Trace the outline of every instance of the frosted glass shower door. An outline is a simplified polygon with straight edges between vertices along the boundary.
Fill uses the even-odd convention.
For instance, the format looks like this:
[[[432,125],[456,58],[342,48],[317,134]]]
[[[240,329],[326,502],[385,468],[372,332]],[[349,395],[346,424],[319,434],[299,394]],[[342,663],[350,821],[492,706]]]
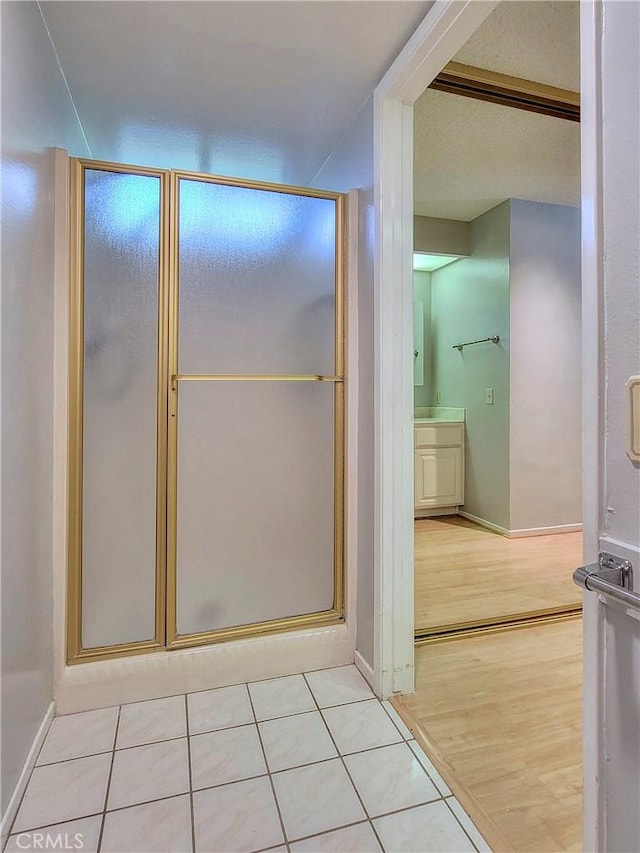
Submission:
[[[166,350],[158,318],[163,315],[163,217],[164,173],[77,161],[75,189],[79,214],[77,280],[72,301],[71,446],[70,531],[70,568],[68,622],[68,660],[161,647],[164,643],[164,487],[157,462],[166,452],[166,369],[160,365],[159,354]]]
[[[178,254],[171,369],[173,397],[170,431],[169,558],[167,644],[179,645],[286,627],[298,620],[337,620],[341,616],[342,500],[342,320],[339,223],[341,198],[334,194],[312,194],[179,176],[175,176],[178,211]]]

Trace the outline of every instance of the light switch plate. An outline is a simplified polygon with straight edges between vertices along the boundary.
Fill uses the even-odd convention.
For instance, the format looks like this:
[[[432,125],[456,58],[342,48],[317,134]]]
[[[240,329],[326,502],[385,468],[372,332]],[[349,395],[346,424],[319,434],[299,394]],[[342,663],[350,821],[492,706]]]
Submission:
[[[636,462],[640,461],[640,376],[631,376],[626,384],[628,392],[628,420],[627,443],[627,454],[632,461]]]

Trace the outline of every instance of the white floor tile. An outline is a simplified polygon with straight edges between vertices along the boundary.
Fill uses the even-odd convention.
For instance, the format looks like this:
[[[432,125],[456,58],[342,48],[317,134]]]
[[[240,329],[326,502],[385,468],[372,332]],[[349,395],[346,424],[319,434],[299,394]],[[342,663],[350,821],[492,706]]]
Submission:
[[[376,819],[372,821],[385,850],[394,853],[468,853],[474,853],[473,846],[449,810],[444,801],[439,801]]]
[[[453,796],[447,800],[447,803],[452,810],[480,853],[492,853],[491,849],[460,804]]]
[[[406,743],[402,743],[348,756],[344,759],[346,766],[368,813],[372,817],[439,799],[439,793]]]
[[[254,722],[254,718],[246,685],[242,684],[188,694],[187,698],[189,721],[189,731],[191,735],[233,727]]]
[[[258,734],[255,724],[190,737],[193,789],[215,786],[266,774],[267,770]]]
[[[279,717],[315,710],[316,706],[312,696],[302,675],[295,675],[248,684],[257,720],[262,721]]]
[[[118,711],[117,707],[104,709],[57,717],[53,721],[37,760],[37,766],[109,751],[113,749]]]
[[[260,778],[195,792],[193,798],[196,850],[208,853],[248,853],[280,844],[284,841],[282,830],[270,783],[267,777]]]
[[[167,740],[186,736],[186,712],[184,695],[158,699],[122,705],[116,745],[117,749]]]
[[[402,737],[391,720],[377,700],[370,700],[326,709],[322,712],[341,754],[346,754],[402,741]]]
[[[269,767],[273,772],[336,757],[337,753],[322,717],[318,711],[280,718],[260,723],[259,727]]]
[[[367,683],[355,666],[351,665],[307,673],[306,678],[319,707],[323,708],[373,698],[373,694]]]
[[[108,810],[137,804],[152,800],[184,793],[190,789],[186,738],[122,750],[115,752],[108,802]]]
[[[81,758],[35,768],[30,780],[13,828],[14,833],[29,829],[67,821],[95,814],[103,810],[112,755],[108,753],[99,755]]]
[[[101,853],[132,853],[132,851],[144,851],[144,853],[192,853],[191,814],[190,799],[188,794],[107,813],[105,820],[101,849]]]
[[[286,832],[290,840],[316,834],[364,819],[366,816],[340,759],[330,761],[276,773],[272,777]]]
[[[409,742],[410,747],[442,795],[446,797],[451,795],[451,790],[420,746],[415,740]]]
[[[292,853],[380,853],[380,847],[370,824],[366,822],[330,832],[297,842],[290,846]]]
[[[57,824],[40,829],[36,833],[28,832],[10,836],[4,849],[4,853],[22,853],[22,851],[51,850],[80,850],[84,853],[97,853],[102,815]]]
[[[412,733],[400,717],[395,709],[388,700],[382,702],[383,706],[405,740],[410,740],[414,737]]]

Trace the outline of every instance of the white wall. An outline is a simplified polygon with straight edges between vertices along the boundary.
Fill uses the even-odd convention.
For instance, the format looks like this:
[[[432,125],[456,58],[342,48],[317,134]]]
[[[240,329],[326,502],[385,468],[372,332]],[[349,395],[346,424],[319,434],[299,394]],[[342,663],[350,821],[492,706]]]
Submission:
[[[465,511],[511,532],[579,524],[581,520],[581,309],[580,278],[580,211],[575,208],[512,199],[471,222],[471,256],[432,273],[432,357],[431,404],[437,389],[441,391],[443,406],[461,406],[467,410],[467,438]],[[486,337],[498,333],[500,345],[482,344],[457,352],[452,344]],[[494,406],[485,404],[486,387],[494,390]]]
[[[580,211],[576,208],[513,199],[511,203],[510,273],[510,530],[523,530],[580,523],[582,514],[581,369]]]
[[[509,202],[505,202],[471,222],[471,256],[432,272],[432,393],[441,390],[441,406],[466,408],[465,511],[503,528],[509,528]],[[451,347],[457,343],[485,338],[496,334],[500,336],[500,345],[488,343],[466,348],[461,353]],[[494,388],[494,405],[485,404],[486,387]]]
[[[46,147],[58,145],[81,157],[89,154],[36,2],[3,2],[1,8],[2,40],[2,518],[2,808],[3,814],[35,734],[52,699],[52,531],[53,283],[54,263],[53,220],[53,152]]]
[[[414,312],[418,309],[416,303],[422,304],[423,322],[423,341],[415,346],[419,351],[418,359],[423,359],[423,385],[414,385],[414,406],[427,407],[433,405],[431,384],[432,372],[431,329],[431,273],[424,271],[414,271],[413,279],[414,285]]]
[[[626,454],[626,379],[640,373],[640,162],[637,155],[640,147],[640,4],[605,2],[605,22],[603,37],[602,114],[604,261],[604,332],[605,342],[604,409],[604,480],[600,501],[602,547],[631,560],[635,570],[635,591],[640,593],[640,464],[632,462]],[[606,806],[603,851],[640,851],[640,634],[640,622],[619,609],[607,606],[603,616],[605,684],[605,750],[599,779]]]
[[[332,153],[311,183],[314,187],[344,192],[354,189],[359,190],[358,257],[358,342],[358,532],[357,628],[356,647],[367,663],[373,667],[374,631],[374,588],[373,565],[374,531],[373,526],[374,510],[374,292],[373,254],[374,250],[373,189],[373,98],[370,97]]]

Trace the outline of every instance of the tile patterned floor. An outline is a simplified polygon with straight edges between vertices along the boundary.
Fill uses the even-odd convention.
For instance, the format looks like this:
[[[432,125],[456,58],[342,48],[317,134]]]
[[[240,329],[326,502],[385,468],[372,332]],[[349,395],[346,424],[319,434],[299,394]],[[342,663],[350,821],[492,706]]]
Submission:
[[[354,665],[337,668],[75,714],[56,718],[41,750],[5,848],[8,853],[32,849],[82,849],[83,853],[255,853],[266,850],[294,853],[358,853],[368,851],[427,853],[485,853],[490,850],[389,702],[378,702]]]

